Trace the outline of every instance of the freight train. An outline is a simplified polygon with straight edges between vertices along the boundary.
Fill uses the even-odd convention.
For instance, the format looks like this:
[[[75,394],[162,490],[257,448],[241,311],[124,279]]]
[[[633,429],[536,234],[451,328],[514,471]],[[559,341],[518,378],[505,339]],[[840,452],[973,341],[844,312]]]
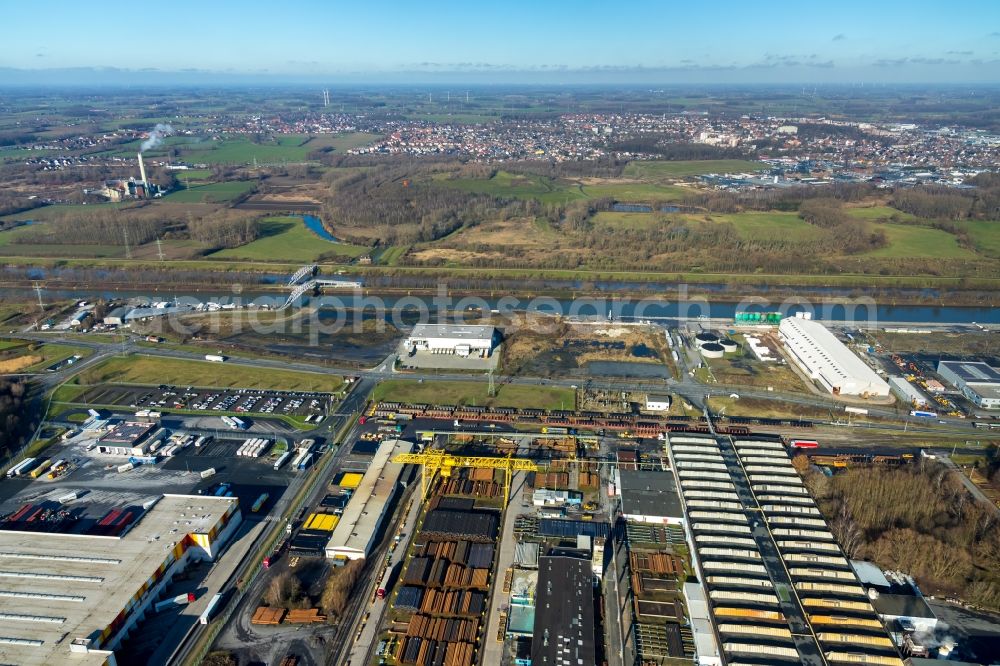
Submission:
[[[547,410],[528,408],[519,409],[499,407],[491,408],[471,406],[437,405],[379,402],[371,407],[368,417],[391,418],[424,418],[456,421],[528,423],[538,424],[547,432],[564,432],[574,435],[577,430],[605,430],[629,433],[638,437],[654,437],[661,432],[684,432],[709,433],[710,429],[704,417],[691,417],[681,416],[659,417],[638,414],[559,410]],[[719,419],[727,424],[716,428],[719,434],[739,436],[751,434],[748,426],[811,428],[813,422],[790,419],[772,419],[741,417]]]

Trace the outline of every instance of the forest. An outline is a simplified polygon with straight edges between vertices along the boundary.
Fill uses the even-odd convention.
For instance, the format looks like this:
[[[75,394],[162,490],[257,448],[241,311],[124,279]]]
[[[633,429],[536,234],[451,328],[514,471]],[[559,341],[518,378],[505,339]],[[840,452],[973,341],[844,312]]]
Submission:
[[[848,557],[869,560],[887,569],[910,573],[926,593],[955,595],[982,608],[1000,611],[1000,526],[993,508],[974,499],[954,472],[933,461],[925,460],[905,468],[873,467],[853,467],[828,477],[810,465],[803,455],[792,461],[804,474],[805,481],[830,525],[832,531]],[[989,473],[998,478],[998,470],[993,466]]]
[[[195,218],[156,216],[140,214],[141,206],[122,209],[98,209],[68,212],[42,225],[35,225],[10,240],[16,244],[44,244],[137,246],[159,239],[191,239],[206,244],[210,249],[235,247],[254,241],[260,234],[259,219],[228,209],[217,209]]]

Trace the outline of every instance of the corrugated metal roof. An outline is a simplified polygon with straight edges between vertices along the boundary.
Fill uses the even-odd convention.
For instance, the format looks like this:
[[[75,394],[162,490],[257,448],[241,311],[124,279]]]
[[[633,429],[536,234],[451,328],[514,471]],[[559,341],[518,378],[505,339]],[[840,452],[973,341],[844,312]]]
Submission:
[[[394,493],[403,465],[390,462],[393,455],[411,452],[413,443],[401,440],[387,440],[382,442],[351,499],[348,503],[327,545],[327,556],[344,555],[353,559],[366,557],[375,531],[382,519],[383,514]]]

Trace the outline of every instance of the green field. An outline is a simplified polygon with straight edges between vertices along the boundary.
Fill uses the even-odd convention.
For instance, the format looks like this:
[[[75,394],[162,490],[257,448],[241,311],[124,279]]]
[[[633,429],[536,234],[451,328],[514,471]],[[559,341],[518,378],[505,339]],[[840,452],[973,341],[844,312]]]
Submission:
[[[995,258],[1000,258],[1000,221],[996,220],[989,221],[980,220],[957,223],[963,226],[971,238],[977,250],[983,254]]]
[[[382,265],[391,266],[395,265],[399,260],[411,247],[407,245],[401,246],[390,246],[378,255],[378,263]]]
[[[164,199],[171,202],[180,203],[227,203],[250,191],[255,187],[255,183],[247,181],[230,181],[198,185],[194,185],[185,189],[181,189],[166,195]]]
[[[542,176],[514,174],[500,170],[490,179],[463,178],[452,179],[442,175],[434,180],[443,186],[506,198],[535,199],[543,203],[564,204],[576,200],[606,198],[630,202],[659,201],[678,201],[688,192],[684,188],[632,181],[620,181],[610,180],[587,184],[571,181],[556,180]]]
[[[491,179],[463,178],[453,179],[443,176],[434,180],[443,186],[460,189],[464,191],[491,195],[505,198],[536,199],[544,203],[564,204],[570,201],[587,198],[578,185],[556,181],[542,176],[514,174],[499,170]]]
[[[691,191],[683,187],[628,181],[609,181],[601,184],[584,185],[581,189],[587,198],[611,198],[617,201],[631,203],[658,202],[670,202],[681,201],[685,195]]]
[[[209,169],[187,169],[174,172],[178,181],[182,183],[189,181],[196,181],[211,180],[213,177],[213,172]]]
[[[611,229],[643,229],[654,227],[660,218],[652,213],[635,213],[623,212],[603,211],[595,214],[593,219],[595,227],[605,227]]]
[[[284,260],[293,261],[315,261],[324,255],[358,256],[367,252],[369,248],[343,243],[335,243],[320,238],[306,226],[302,219],[295,217],[274,217],[265,219],[262,223],[262,236],[256,240],[239,247],[226,249],[212,254],[211,258],[230,259],[242,259],[266,261]]]
[[[899,221],[910,221],[918,219],[911,214],[903,212],[888,206],[870,206],[868,207],[858,207],[846,208],[845,211],[851,216],[859,219],[872,220],[889,220],[894,218]]]
[[[575,390],[555,387],[525,386],[509,384],[501,386],[494,397],[488,396],[488,384],[477,382],[447,381],[437,382],[419,382],[415,380],[389,380],[378,385],[373,394],[373,400],[380,401],[434,404],[498,406],[518,408],[563,409],[575,409]]]
[[[236,136],[207,140],[192,140],[187,137],[168,137],[163,148],[178,148],[183,161],[196,164],[248,164],[255,161],[260,164],[306,161],[312,151],[328,147],[340,152],[368,144],[378,136],[365,133],[348,133],[339,135],[327,135],[315,137],[301,134],[276,136],[273,140],[255,143],[248,137]],[[148,153],[153,157],[165,154],[161,148]],[[130,154],[131,146],[127,149],[120,149],[115,153]],[[182,181],[184,175],[178,174]]]
[[[713,173],[739,173],[766,170],[768,166],[760,163],[743,160],[734,159],[730,160],[700,160],[678,161],[635,161],[628,164],[622,174],[628,177],[651,179],[659,179],[682,178]]]
[[[928,227],[887,223],[878,225],[879,229],[884,230],[891,242],[885,247],[864,254],[868,257],[883,258],[960,259],[974,260],[979,258],[974,252],[959,245],[957,237],[945,231]]]
[[[219,363],[137,355],[125,357],[114,357],[80,373],[74,382],[80,385],[93,385],[107,383],[119,383],[153,385],[163,384],[219,388],[248,388],[301,391],[336,392],[343,384],[343,379],[337,375],[266,368],[258,368],[230,363]]]

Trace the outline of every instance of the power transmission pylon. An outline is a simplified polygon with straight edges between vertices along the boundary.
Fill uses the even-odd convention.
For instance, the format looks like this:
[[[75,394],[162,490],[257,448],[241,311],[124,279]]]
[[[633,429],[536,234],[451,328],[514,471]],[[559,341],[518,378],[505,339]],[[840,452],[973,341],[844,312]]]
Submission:
[[[158,257],[160,261],[164,261],[165,257],[162,248],[162,240],[159,238],[156,239],[157,251]]]

